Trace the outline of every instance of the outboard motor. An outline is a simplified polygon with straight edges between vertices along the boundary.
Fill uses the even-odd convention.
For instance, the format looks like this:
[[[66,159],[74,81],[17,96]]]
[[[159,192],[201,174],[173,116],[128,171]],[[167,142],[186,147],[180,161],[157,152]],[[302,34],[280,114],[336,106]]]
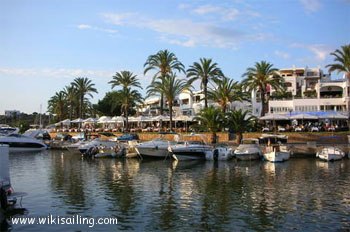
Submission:
[[[84,154],[84,156],[91,158],[95,156],[98,152],[98,150],[99,150],[97,146],[92,146],[94,147],[90,147]]]
[[[0,189],[0,209],[6,210],[8,206],[7,194],[4,188],[2,186]]]
[[[213,154],[213,159],[214,161],[218,161],[219,157],[219,151],[216,147],[216,149],[214,149]]]
[[[1,209],[6,210],[8,203],[7,198],[7,194],[6,190],[10,188],[11,186],[10,180],[9,165],[9,146],[0,144],[0,199]]]

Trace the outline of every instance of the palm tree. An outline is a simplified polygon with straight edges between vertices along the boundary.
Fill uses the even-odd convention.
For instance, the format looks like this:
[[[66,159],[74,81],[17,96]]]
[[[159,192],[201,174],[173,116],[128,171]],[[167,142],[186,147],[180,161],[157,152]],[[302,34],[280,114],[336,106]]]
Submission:
[[[200,62],[194,62],[187,71],[187,77],[191,78],[190,81],[191,83],[195,81],[196,80],[201,80],[201,88],[204,92],[205,108],[209,107],[208,106],[207,97],[207,87],[210,80],[210,79],[215,78],[219,78],[223,76],[221,69],[219,68],[217,63],[212,62],[212,59],[200,58]]]
[[[220,105],[221,108],[223,113],[225,113],[227,109],[227,105],[235,101],[239,101],[241,102],[249,99],[249,97],[247,93],[242,91],[242,86],[236,81],[227,77],[222,77],[222,79],[215,78],[213,80],[216,86],[217,87],[209,87],[208,92],[208,99],[212,100]]]
[[[224,116],[220,109],[218,109],[212,106],[210,106],[210,107],[202,109],[200,113],[193,119],[199,121],[202,128],[206,128],[208,131],[212,133],[212,143],[216,143],[216,133],[222,130],[224,123]]]
[[[128,131],[128,119],[129,111],[132,105],[138,103],[138,104],[142,104],[143,103],[143,99],[141,95],[137,90],[132,90],[130,87],[119,91],[120,95],[120,99],[116,99],[115,103],[118,104],[118,103],[121,104],[122,111],[124,112],[124,115],[126,119],[126,123],[125,130]]]
[[[66,102],[65,95],[63,91],[59,91],[61,92],[56,92],[54,96],[52,96],[48,102],[48,112],[52,113],[50,114],[55,114],[59,122],[60,121],[64,120],[65,117],[66,119]]]
[[[349,82],[350,82],[350,44],[342,46],[341,45],[341,50],[337,49],[334,52],[330,53],[331,55],[335,56],[334,61],[337,63],[327,65],[326,67],[329,68],[329,72],[337,71],[338,73],[343,72],[344,72]]]
[[[133,86],[136,87],[143,89],[142,88],[140,83],[138,80],[136,75],[129,71],[120,71],[122,72],[118,72],[113,76],[113,80],[109,82],[108,83],[112,85],[112,89],[117,86],[121,85],[123,89],[126,89]]]
[[[258,90],[260,94],[260,98],[262,103],[262,107],[261,116],[264,116],[268,109],[268,99],[267,92],[268,85],[276,90],[280,90],[284,88],[283,87],[284,79],[277,74],[278,69],[274,68],[273,69],[273,65],[265,61],[256,62],[254,67],[249,67],[246,71],[242,76],[247,78],[242,81],[242,83],[244,88],[249,92],[256,90]]]
[[[153,55],[150,55],[147,59],[144,65],[144,74],[151,70],[156,70],[156,72],[153,78],[153,82],[154,81],[158,78],[162,77],[164,80],[164,77],[175,71],[185,73],[185,68],[183,64],[177,58],[174,53],[172,53],[167,50],[160,50],[159,52]],[[162,116],[163,112],[163,96],[161,93],[160,106],[160,113]]]
[[[119,85],[122,86],[122,90],[120,91],[121,97],[120,101],[124,114],[126,121],[126,131],[128,131],[128,113],[130,108],[132,104],[135,104],[135,102],[139,102],[142,98],[140,93],[139,92],[135,90],[131,90],[131,87],[137,87],[142,89],[140,82],[138,80],[136,75],[129,71],[120,71],[122,72],[117,72],[115,76],[113,76],[113,80],[108,83],[112,84],[112,88]]]
[[[74,88],[76,89],[78,97],[79,97],[79,117],[82,118],[83,118],[84,115],[83,112],[84,101],[85,95],[92,97],[92,93],[98,93],[98,91],[94,87],[95,83],[94,85],[88,78],[84,77],[80,77],[78,78],[77,78],[71,83]]]
[[[254,128],[256,117],[249,115],[251,116],[248,115],[249,111],[243,111],[240,109],[238,110],[230,111],[225,114],[226,124],[230,131],[234,131],[236,133],[237,137],[237,142],[239,145],[243,137],[243,133],[250,130]]]
[[[167,101],[169,106],[170,126],[170,131],[172,131],[172,115],[173,104],[176,96],[178,96],[183,90],[188,89],[189,89],[191,85],[186,80],[182,79],[178,79],[176,78],[176,74],[172,73],[168,75],[161,77],[157,80],[153,81],[148,87],[148,91],[147,92],[148,96],[153,95],[160,93],[165,97]]]
[[[76,89],[72,86],[66,86],[63,91],[63,93],[67,102],[67,104],[69,112],[69,118],[71,119],[73,118],[73,114],[76,106],[77,108],[79,104],[78,105],[77,93]],[[74,116],[78,116],[77,114]],[[78,112],[77,110],[76,114]]]

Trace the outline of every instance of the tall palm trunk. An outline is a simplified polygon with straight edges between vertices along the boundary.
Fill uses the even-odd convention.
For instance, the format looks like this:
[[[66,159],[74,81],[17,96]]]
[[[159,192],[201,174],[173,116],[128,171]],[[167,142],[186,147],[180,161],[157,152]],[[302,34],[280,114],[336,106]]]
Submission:
[[[212,133],[211,142],[212,144],[216,144],[217,140],[217,135],[215,131],[213,132]]]
[[[124,111],[126,120],[125,130],[128,131],[129,131],[128,118],[128,110],[125,110],[125,113]]]
[[[171,122],[173,122],[172,117],[173,113],[172,115],[172,110],[173,106],[172,102],[169,102],[169,109],[170,113],[169,111],[170,121],[170,133],[172,131],[172,127],[173,123]]]
[[[82,111],[83,113],[83,105],[84,99],[84,95],[81,95],[80,100],[79,116],[81,118],[83,118]]]
[[[206,81],[208,80],[204,81],[203,86],[204,84],[204,97],[205,99],[204,98],[205,102],[205,108],[208,108],[207,91],[207,85],[208,81]]]
[[[242,132],[237,132],[236,135],[237,136],[236,139],[237,144],[240,144],[242,140],[243,136]]]
[[[261,96],[261,100],[262,106],[261,117],[265,115],[265,113],[269,110],[265,109],[268,107],[267,106],[265,102],[265,92],[263,91],[260,92]]]
[[[161,93],[160,104],[160,115],[163,115],[164,107],[163,103],[164,101],[164,95],[165,94]]]

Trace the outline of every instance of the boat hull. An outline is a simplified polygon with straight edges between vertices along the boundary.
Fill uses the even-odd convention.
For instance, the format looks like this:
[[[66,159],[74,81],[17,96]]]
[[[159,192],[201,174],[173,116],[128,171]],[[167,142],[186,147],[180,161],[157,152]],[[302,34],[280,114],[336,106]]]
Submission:
[[[179,152],[173,152],[173,158],[179,160],[205,160],[206,158],[206,151],[197,151],[191,152],[181,151]]]
[[[237,160],[245,161],[250,160],[256,160],[260,159],[261,155],[261,154],[257,152],[258,153],[235,153],[235,156]]]
[[[32,139],[15,139],[9,138],[11,139],[4,138],[0,140],[0,144],[4,144],[9,146],[9,151],[10,153],[19,152],[35,152],[45,150],[47,149],[47,145],[38,140]]]
[[[233,153],[231,149],[227,147],[218,147],[206,153],[206,160],[215,161],[219,161],[219,160],[223,161],[225,160],[229,160],[233,158]]]
[[[345,153],[339,149],[337,148],[329,147],[325,147],[327,148],[323,148],[321,151],[317,152],[316,157],[324,161],[335,161],[343,159],[345,157]]]
[[[135,149],[137,153],[143,157],[160,158],[165,158],[168,156],[169,156],[168,148],[166,147],[136,147]]]
[[[285,151],[287,152],[279,151],[281,152],[271,151],[273,152],[264,153],[264,159],[270,162],[282,162],[288,160],[290,157],[290,152]]]
[[[183,144],[179,145],[176,145],[169,148],[171,153],[173,154],[174,159],[181,160],[205,160],[206,158],[206,153],[212,149],[212,147],[205,145],[196,145],[198,144],[192,145]]]

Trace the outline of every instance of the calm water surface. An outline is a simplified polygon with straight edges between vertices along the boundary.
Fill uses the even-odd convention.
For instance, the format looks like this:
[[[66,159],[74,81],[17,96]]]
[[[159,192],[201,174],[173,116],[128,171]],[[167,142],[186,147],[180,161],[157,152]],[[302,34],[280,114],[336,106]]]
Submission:
[[[92,227],[85,225],[13,225],[12,231],[218,231],[350,231],[350,159],[332,163],[325,163],[311,158],[305,159],[299,158],[276,164],[258,161],[254,162],[239,162],[233,161],[216,163],[212,162],[185,161],[176,163],[166,160],[141,161],[136,159],[121,160],[115,159],[85,160],[80,155],[59,151],[46,151],[41,153],[27,154],[10,154],[10,162],[11,180],[15,191],[29,193],[22,201],[22,206],[29,210],[25,216],[36,217],[46,217],[50,214],[62,217],[70,217],[77,215],[84,217],[117,217],[118,225],[96,225]]]

